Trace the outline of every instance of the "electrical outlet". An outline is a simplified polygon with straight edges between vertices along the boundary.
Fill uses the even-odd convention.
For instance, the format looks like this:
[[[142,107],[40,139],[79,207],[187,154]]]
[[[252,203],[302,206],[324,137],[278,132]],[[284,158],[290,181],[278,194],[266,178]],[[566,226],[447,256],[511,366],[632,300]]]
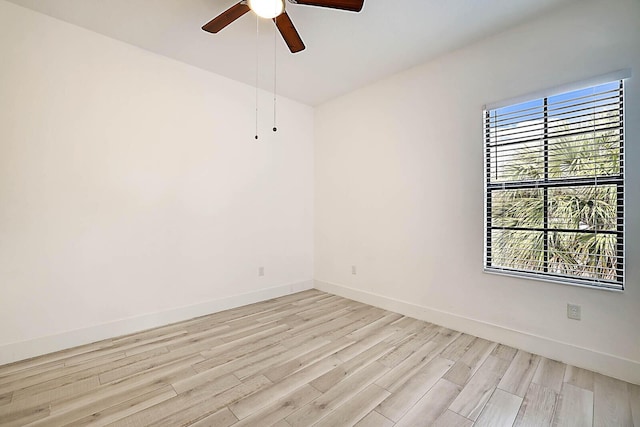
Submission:
[[[567,304],[567,317],[570,319],[577,320],[581,320],[581,306],[572,304]]]
[[[352,275],[356,275],[357,273],[356,266],[354,265],[351,266],[351,271]]]
[[[263,275],[264,277],[264,267],[260,266],[258,269],[258,276],[262,277]]]

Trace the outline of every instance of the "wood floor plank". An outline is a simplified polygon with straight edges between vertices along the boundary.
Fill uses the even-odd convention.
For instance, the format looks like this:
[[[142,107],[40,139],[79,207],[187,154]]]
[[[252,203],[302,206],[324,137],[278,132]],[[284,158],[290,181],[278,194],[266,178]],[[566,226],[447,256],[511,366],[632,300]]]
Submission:
[[[583,389],[591,391],[594,391],[594,372],[568,365],[566,371],[565,370],[564,382]]]
[[[236,423],[237,419],[229,409],[225,407],[217,412],[199,420],[194,423],[190,424],[191,427],[227,427],[232,425]]]
[[[476,338],[468,350],[460,357],[459,362],[465,363],[467,365],[473,367],[477,365],[482,363],[491,353],[496,348],[497,344],[493,342],[480,338]]]
[[[499,383],[498,388],[521,397],[524,397],[536,371],[540,360],[540,356],[534,355],[524,351],[518,350],[514,358],[507,371]]]
[[[124,366],[128,361],[124,356],[111,359],[100,359],[93,368],[88,368],[84,366],[74,366],[70,368],[65,367],[61,368],[55,372],[50,372],[26,378],[14,384],[14,399],[17,400],[62,387],[94,377],[98,377],[101,373],[119,366]]]
[[[305,385],[291,393],[277,400],[263,409],[240,421],[233,426],[237,427],[256,426],[256,427],[267,426],[277,423],[304,406],[321,395],[321,393],[310,385]]]
[[[461,333],[444,327],[435,325],[436,327],[436,335],[431,339],[435,342],[439,344],[445,344],[447,345],[457,338],[461,335]],[[497,343],[493,343],[494,345]]]
[[[632,427],[633,423],[627,383],[621,381],[616,379],[599,374],[594,374],[594,425],[606,427],[611,426],[628,427]]]
[[[346,362],[342,363],[335,368],[323,375],[317,378],[310,383],[313,387],[322,392],[325,392],[333,387],[345,378],[352,375],[356,372],[365,367],[391,350],[392,347],[388,344],[380,341],[379,343],[359,354]]]
[[[184,349],[166,353],[152,358],[142,360],[138,362],[120,367],[103,373],[99,375],[99,380],[101,384],[104,384],[116,381],[142,373],[147,372],[152,369],[170,364],[179,360],[192,358],[193,352],[197,352],[197,349],[189,348],[184,348]]]
[[[355,321],[365,320],[369,323],[380,318],[384,315],[384,310],[379,308],[363,304],[358,308],[353,309],[346,317]]]
[[[381,343],[391,349],[392,345],[386,340],[389,338],[396,332],[396,329],[385,325],[374,331],[370,331],[369,335],[350,334],[346,335],[345,338],[355,340],[355,343],[336,353],[336,357],[346,362],[350,360],[365,351]]]
[[[357,395],[343,404],[314,426],[319,427],[353,426],[362,419],[381,402],[391,394],[389,392],[374,384],[370,384],[367,388]]]
[[[305,427],[313,424],[328,414],[343,403],[344,401],[352,398],[373,382],[388,369],[379,362],[373,362],[362,369],[344,379],[308,404],[286,417],[286,421],[292,426],[300,426]]]
[[[536,383],[532,382],[526,394],[513,427],[549,426],[553,423],[552,422],[556,408],[558,398],[557,393],[553,390]]]
[[[203,362],[192,365],[198,373],[171,383],[175,391],[179,394],[221,377],[234,373],[237,369],[245,367],[283,353],[287,349],[276,345],[266,350],[255,354],[250,352],[247,357],[238,359],[222,364],[215,366],[210,369],[202,371],[198,371],[197,366]],[[241,378],[236,375],[237,378]]]
[[[118,348],[111,347],[105,350],[98,350],[90,352],[67,358],[62,360],[64,364],[65,368],[81,365],[89,364],[94,365],[106,361],[106,362],[116,360],[125,357],[125,352]]]
[[[559,427],[580,427],[593,425],[593,406],[594,400],[592,391],[577,387],[568,383],[564,383],[562,390],[554,416],[553,425]]]
[[[393,393],[409,380],[415,373],[439,354],[443,348],[447,346],[447,342],[439,344],[433,341],[429,341],[402,362],[396,366],[388,373],[379,379],[376,383]]]
[[[202,317],[181,322],[167,325],[155,328],[135,332],[111,339],[110,342],[111,346],[117,348],[128,348],[147,343],[163,339],[174,334],[187,332],[186,327],[192,323],[198,323],[202,321]]]
[[[287,348],[277,343],[272,342],[272,340],[264,339],[259,341],[260,344],[252,343],[248,343],[245,345],[238,346],[226,352],[210,357],[194,366],[194,369],[199,372],[207,371],[213,368],[219,368],[223,365],[233,363],[243,365],[242,361],[247,359],[247,356],[254,356],[268,352],[272,356],[287,351]]]
[[[397,422],[426,394],[451,367],[455,363],[447,359],[436,357],[413,375],[403,386],[401,389],[397,390],[377,407],[376,411],[395,422]]]
[[[197,332],[191,332],[178,338],[167,341],[163,339],[153,343],[153,345],[165,343],[163,344],[170,350],[192,346],[205,342],[213,342],[217,345],[227,341],[223,339],[238,332],[224,325],[220,325],[222,326],[210,328]]]
[[[173,397],[151,407],[116,421],[113,426],[126,426],[159,425],[160,421],[175,414],[188,409],[200,403],[236,386],[241,385],[240,381],[230,375]]]
[[[501,378],[509,366],[509,362],[494,356],[489,356],[473,377],[469,381],[455,400],[454,400],[449,409],[464,417],[475,421],[478,417],[497,386]]]
[[[540,362],[532,380],[533,382],[553,390],[559,394],[561,390],[565,374],[566,364],[546,358],[541,358]]]
[[[215,395],[202,400],[194,405],[190,402],[186,402],[184,407],[153,423],[154,426],[162,426],[169,427],[190,425],[201,420],[204,413],[207,418],[211,417],[210,421],[220,422],[219,417],[224,414],[223,418],[226,425],[230,425],[236,422],[237,418],[233,414],[225,405],[220,403],[216,404],[211,403],[220,399],[220,395]],[[241,384],[235,387],[243,386]]]
[[[637,385],[629,383],[628,385],[629,397],[632,415],[632,419],[636,427],[640,426],[640,385]]]
[[[45,365],[49,366],[58,364],[65,359],[78,355],[108,348],[113,346],[111,340],[105,340],[99,342],[85,345],[52,353],[45,355],[24,360],[1,366],[0,367],[0,375],[2,377],[22,371],[26,371],[39,368]]]
[[[294,359],[297,357],[303,356],[310,352],[327,345],[331,342],[321,337],[315,338],[311,337],[307,337],[307,339],[300,345],[295,348],[287,349],[286,351],[269,358],[261,359],[251,364],[234,370],[234,374],[241,380],[252,376],[262,372],[268,371],[270,367],[281,364]]]
[[[396,425],[398,427],[431,426],[446,410],[459,394],[462,387],[441,378],[405,415],[404,415]]]
[[[380,359],[381,363],[390,368],[394,368],[405,360],[430,341],[430,340],[436,333],[434,325],[429,325],[418,333],[411,336],[411,339],[407,339],[403,342],[398,344],[395,349]]]
[[[491,355],[510,361],[513,360],[517,352],[517,349],[503,344],[498,344],[495,348]]]
[[[0,412],[6,407],[9,411],[13,405],[18,406],[23,404],[23,402],[28,405],[35,406],[58,399],[64,399],[85,394],[90,391],[98,388],[100,384],[98,377],[91,377],[85,379],[67,384],[59,387],[28,395],[22,394],[19,399],[14,398],[10,404],[0,407]]]
[[[242,340],[239,342],[227,343],[213,349],[201,351],[200,354],[206,359],[194,366],[194,369],[200,372],[214,368],[234,360],[246,357],[247,354],[255,353],[259,353],[275,346],[286,347],[282,343],[282,339],[286,339],[291,336],[286,332],[278,332],[271,336],[262,336],[253,341],[249,340]]]
[[[315,305],[296,305],[293,301],[263,310],[255,310],[240,318],[225,321],[223,324],[231,329],[235,329],[250,325],[257,325],[270,323],[278,321],[292,313],[297,313],[307,309],[307,307],[315,307]]]
[[[241,318],[225,322],[223,323],[231,330],[236,330],[251,326],[259,326],[267,324],[279,324],[282,319],[286,318],[291,314],[295,314],[299,311],[305,308],[290,303],[285,305],[284,305],[277,308],[253,313]]]
[[[175,332],[159,334],[155,336],[145,339],[134,339],[126,344],[113,344],[110,346],[73,356],[62,360],[66,368],[75,365],[82,365],[95,366],[100,358],[106,358],[118,353],[125,353],[125,355],[132,355],[145,352],[151,349],[165,346],[169,343],[175,343],[180,339],[184,339],[188,337],[187,332],[181,329]]]
[[[351,320],[345,317],[340,316],[328,321],[307,329],[297,328],[294,333],[296,335],[305,335],[324,336],[340,328],[353,323]]]
[[[279,339],[277,343],[291,350],[300,348],[307,345],[308,342],[312,342],[315,340],[320,340],[325,341],[323,345],[328,343],[331,341],[327,339],[321,334],[319,335],[309,334],[298,334],[296,330],[287,332],[287,336]]]
[[[357,320],[328,333],[324,334],[325,337],[330,340],[334,340],[345,337],[349,334],[355,331],[368,324],[366,320],[360,319],[362,320]]]
[[[103,424],[110,419],[114,421],[145,408],[177,395],[170,385],[150,383],[142,387],[130,389],[126,391],[88,402],[82,406],[75,406],[66,411],[58,411],[53,413],[48,417],[33,424],[29,427],[57,425],[88,424]]]
[[[163,402],[176,396],[176,394],[169,385],[143,395],[137,396],[123,402],[100,411],[94,411],[89,415],[76,421],[67,423],[68,422],[60,420],[61,424],[69,427],[90,426],[106,426],[116,421]],[[55,425],[57,421],[54,423],[43,423],[43,427],[47,425]]]
[[[197,322],[194,322],[188,325],[184,326],[183,330],[186,331],[188,336],[192,336],[195,334],[205,333],[209,332],[215,334],[230,330],[230,326],[227,324],[212,317],[210,318],[204,318]]]
[[[180,330],[173,333],[169,334],[144,342],[137,342],[133,344],[125,346],[116,346],[125,351],[126,356],[134,356],[141,353],[145,353],[160,348],[166,348],[168,351],[167,345],[175,344],[179,344],[186,341],[194,336],[183,330]],[[212,335],[215,331],[207,330],[208,334]]]
[[[450,371],[446,374],[445,379],[462,386],[464,386],[494,350],[497,344],[480,338],[476,338],[466,351],[454,365]]]
[[[349,312],[345,307],[337,311],[325,313],[316,317],[310,319],[306,322],[296,327],[291,333],[292,337],[297,337],[302,338],[310,335],[319,336],[324,332],[331,330],[337,325],[335,321],[341,318]],[[339,321],[343,325],[349,322],[349,319]]]
[[[51,361],[52,362],[41,363],[35,366],[28,366],[22,367],[19,365],[15,366],[11,369],[12,365],[5,365],[0,367],[0,385],[20,379],[40,374],[45,372],[54,371],[61,367],[64,367],[64,362],[59,360]]]
[[[474,427],[511,427],[517,417],[523,398],[507,392],[500,389],[496,389],[484,408],[480,415],[474,424]]]
[[[68,384],[72,382],[95,376],[102,372],[101,367],[120,366],[126,364],[124,353],[120,353],[109,355],[111,357],[96,360],[91,364],[91,368],[81,365],[74,365],[70,367],[63,365],[55,369],[49,370],[25,377],[21,378],[15,378],[11,381],[4,384],[0,385],[0,393],[4,393],[8,390],[13,390],[19,399],[22,394],[27,396]]]
[[[347,335],[348,338],[353,338],[359,340],[370,336],[380,330],[395,331],[399,328],[391,326],[392,323],[398,320],[404,316],[396,313],[386,312],[384,316],[358,329]]]
[[[394,427],[394,422],[386,418],[374,410],[370,412],[363,418],[355,424],[355,427]]]
[[[136,391],[151,385],[159,387],[169,384],[173,381],[195,374],[195,372],[191,367],[192,361],[200,359],[194,358],[181,360],[172,364],[158,368],[150,372],[142,373],[136,376],[117,382],[104,385],[99,388],[94,390],[79,397],[55,400],[50,402],[51,414],[56,415],[87,407],[93,408],[96,402],[101,402],[112,399],[118,399],[123,395],[135,395]]]
[[[10,403],[12,400],[13,392],[7,392],[1,395],[0,396],[0,406]]]
[[[211,358],[230,351],[233,351],[241,346],[251,345],[258,349],[266,343],[275,343],[284,336],[289,336],[285,333],[289,328],[285,325],[281,325],[279,326],[273,326],[267,329],[257,332],[253,335],[247,336],[231,341],[220,344],[213,345],[208,349],[198,349],[204,358]],[[213,340],[217,340],[216,336]],[[277,336],[279,338],[273,338]]]
[[[423,328],[425,323],[413,318],[406,316],[402,316],[401,318],[391,323],[390,325],[395,327],[406,332],[407,335],[412,334],[419,330]]]
[[[296,314],[306,321],[309,321],[325,315],[326,313],[337,312],[349,307],[356,306],[343,298],[335,296],[333,296],[320,300],[314,301],[313,304],[306,304],[302,305],[292,301],[292,310],[286,310],[282,313],[286,315],[292,314]],[[269,320],[269,318],[265,318],[260,321],[264,322]]]
[[[306,321],[311,321],[325,316],[329,313],[345,313],[345,309],[348,310],[348,308],[354,306],[350,302],[338,297],[336,298],[328,299],[316,304],[303,307],[298,306],[294,304],[294,309],[284,314],[289,314],[294,313]]]
[[[262,373],[273,382],[276,383],[290,375],[312,364],[329,356],[354,343],[354,341],[350,341],[346,339],[341,339],[329,343],[296,358],[278,365],[269,367]]]
[[[442,352],[441,357],[446,358],[455,362],[459,360],[470,348],[473,343],[476,339],[474,336],[466,334],[462,334],[457,338]]]
[[[447,410],[437,419],[433,425],[433,427],[472,427],[474,423],[470,420],[460,415],[449,410]]]
[[[48,405],[42,403],[41,405],[33,407],[15,409],[7,412],[0,412],[0,425],[4,427],[14,427],[23,426],[41,419],[44,419],[49,416],[50,412]]]
[[[173,427],[181,425],[188,425],[192,422],[198,421],[216,413],[233,403],[265,387],[271,385],[270,381],[265,377],[260,375],[250,379],[217,395],[210,393],[195,402],[188,392],[182,394],[185,398],[183,402],[178,402],[178,410],[153,423],[154,427]]]
[[[256,410],[262,409],[285,395],[290,393],[329,371],[341,363],[338,358],[329,356],[287,377],[278,383],[272,386],[266,387],[255,393],[231,405],[230,408],[237,418],[241,420],[252,414]]]
[[[279,328],[279,330],[284,331],[291,329],[286,325],[279,325],[273,322],[263,324],[258,324],[256,323],[248,327],[240,328],[236,330],[225,333],[218,336],[222,341],[228,343],[232,342],[237,341],[244,338],[253,337],[260,333],[268,330],[273,332],[273,328]],[[286,330],[283,326],[287,326]]]

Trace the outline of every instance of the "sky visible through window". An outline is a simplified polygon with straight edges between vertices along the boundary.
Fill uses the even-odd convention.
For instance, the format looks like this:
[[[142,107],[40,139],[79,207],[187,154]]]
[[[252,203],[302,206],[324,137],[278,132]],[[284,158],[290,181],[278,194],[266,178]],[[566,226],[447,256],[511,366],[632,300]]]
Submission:
[[[496,119],[499,120],[499,127],[507,128],[517,126],[518,122],[529,121],[542,120],[544,115],[543,108],[543,98],[538,99],[518,104],[515,104],[490,111],[490,117],[494,124]],[[588,88],[560,94],[548,97],[548,103],[551,109],[561,109],[566,101],[589,96],[600,93],[599,96],[589,98],[591,106],[595,108],[597,112],[604,109],[606,104],[611,103],[607,98],[612,96],[609,92],[618,90],[618,82],[612,82]]]

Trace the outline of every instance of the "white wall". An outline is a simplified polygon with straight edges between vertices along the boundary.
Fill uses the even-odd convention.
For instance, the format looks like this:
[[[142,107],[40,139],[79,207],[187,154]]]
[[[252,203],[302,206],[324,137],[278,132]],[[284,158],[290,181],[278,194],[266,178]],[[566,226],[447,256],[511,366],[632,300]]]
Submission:
[[[285,99],[279,100],[279,132],[273,136],[268,93],[261,96],[261,141],[254,141],[254,90],[253,88],[107,38],[0,0],[0,364],[10,361],[267,298],[312,286],[313,258],[313,109]],[[265,266],[265,277],[257,277],[258,266]]]
[[[320,106],[316,111],[315,180],[315,275],[317,287],[379,305],[625,379],[640,383],[640,172],[640,4],[637,0],[584,1],[513,29]],[[485,103],[498,101],[626,68],[632,68],[635,75],[627,84],[626,106],[627,204],[627,291],[618,293],[499,276],[483,273],[483,148],[482,108]],[[569,302],[582,305],[582,321],[567,320],[565,305]],[[357,265],[357,275],[351,275],[351,265]]]

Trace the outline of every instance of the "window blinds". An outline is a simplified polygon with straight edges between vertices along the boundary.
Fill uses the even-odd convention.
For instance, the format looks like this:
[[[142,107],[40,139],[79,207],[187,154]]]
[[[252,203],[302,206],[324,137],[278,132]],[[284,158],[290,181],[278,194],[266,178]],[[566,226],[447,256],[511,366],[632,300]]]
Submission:
[[[608,83],[484,111],[485,155],[485,270],[583,285],[622,290],[624,283],[624,80],[617,80]]]

